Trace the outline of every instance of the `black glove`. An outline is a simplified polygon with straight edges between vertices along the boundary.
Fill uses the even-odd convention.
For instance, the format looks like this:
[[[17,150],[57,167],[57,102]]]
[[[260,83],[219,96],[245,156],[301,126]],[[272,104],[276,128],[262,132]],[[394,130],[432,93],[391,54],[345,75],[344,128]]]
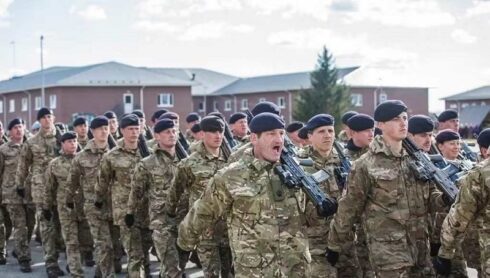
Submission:
[[[67,202],[66,205],[69,209],[74,209],[74,203],[72,202]]]
[[[433,266],[436,271],[437,274],[444,275],[449,275],[451,271],[451,261],[448,259],[446,259],[438,256],[433,259]]]
[[[47,209],[43,209],[42,212],[44,218],[48,221],[50,221],[52,218],[52,214],[51,210]]]
[[[94,204],[97,209],[102,209],[103,203],[99,201],[95,201]]]
[[[438,254],[439,248],[440,250],[441,244],[439,243],[430,243],[430,256],[432,257],[436,257]]]
[[[326,253],[326,258],[329,263],[333,266],[338,262],[339,257],[339,253],[329,249],[330,248],[327,248]]]
[[[17,187],[16,190],[17,194],[22,198],[25,198],[25,188]]]
[[[191,252],[189,251],[188,251],[181,249],[181,248],[176,242],[176,248],[178,252],[183,258],[187,258],[187,260],[190,256]]]
[[[131,227],[132,227],[135,221],[135,219],[133,214],[126,214],[124,219],[126,226],[130,228]]]

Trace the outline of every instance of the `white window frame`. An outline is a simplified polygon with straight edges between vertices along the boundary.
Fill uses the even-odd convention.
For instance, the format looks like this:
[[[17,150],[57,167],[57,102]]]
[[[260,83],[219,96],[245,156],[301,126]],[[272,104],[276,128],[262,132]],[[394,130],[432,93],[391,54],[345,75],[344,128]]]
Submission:
[[[241,99],[241,110],[247,110],[248,108],[248,99],[244,98],[246,99]]]
[[[158,97],[158,100],[157,107],[174,107],[175,103],[174,93],[160,93]]]
[[[278,97],[277,99],[277,103],[278,107],[282,109],[286,108],[286,102],[285,97]]]
[[[36,96],[35,99],[35,110],[40,110],[42,107],[41,100],[41,96]]]
[[[57,96],[55,94],[51,94],[50,96],[49,94],[49,103],[50,105],[49,104],[50,109],[56,109],[57,103]]]
[[[379,94],[379,102],[380,104],[388,100],[388,97],[386,93],[383,92]]]
[[[4,104],[3,100],[0,100],[0,113],[3,113],[4,111]]]
[[[266,98],[259,98],[259,103],[265,102],[266,100]]]
[[[449,107],[451,109],[457,109],[458,107],[458,105],[454,103],[452,104],[450,104]]]
[[[231,100],[225,100],[224,105],[224,111],[231,111],[232,109],[232,107]]]
[[[218,103],[219,105],[218,101],[214,100],[213,103],[213,110],[214,112],[218,112],[218,107],[219,109],[218,105],[219,107]]]
[[[23,97],[21,101],[21,111],[28,111],[28,99],[27,97]]]
[[[199,102],[198,109],[199,112],[204,112],[204,102]],[[202,109],[201,107],[202,105]]]
[[[363,96],[362,94],[358,94],[355,93],[351,94],[351,102],[352,106],[357,107],[362,107],[363,105]]]
[[[9,102],[9,113],[14,113],[15,111],[15,99],[10,99]]]

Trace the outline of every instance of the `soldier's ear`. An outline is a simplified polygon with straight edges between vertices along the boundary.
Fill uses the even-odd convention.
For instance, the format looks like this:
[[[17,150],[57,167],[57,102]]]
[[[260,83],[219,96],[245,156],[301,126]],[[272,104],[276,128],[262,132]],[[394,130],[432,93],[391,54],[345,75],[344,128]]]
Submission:
[[[255,133],[251,133],[250,136],[250,142],[253,144],[251,145],[256,145],[258,141],[258,135]]]

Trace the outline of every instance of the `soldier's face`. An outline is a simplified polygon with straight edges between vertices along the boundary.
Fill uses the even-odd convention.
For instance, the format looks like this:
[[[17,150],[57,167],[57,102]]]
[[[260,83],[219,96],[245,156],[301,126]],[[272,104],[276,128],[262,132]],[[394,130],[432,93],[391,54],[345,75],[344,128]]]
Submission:
[[[371,142],[373,141],[374,137],[374,128],[370,129],[368,129],[361,131],[353,131],[351,132],[352,138],[356,146],[363,148],[368,147]]]
[[[139,134],[140,134],[140,127],[139,125],[137,126],[128,126],[122,129],[121,130],[121,131],[125,141],[126,139],[129,143],[133,143],[137,142]]]
[[[195,126],[193,125],[199,123],[199,121],[193,121],[188,123],[187,124],[187,128],[190,129],[193,127],[191,126]]]
[[[385,122],[380,122],[378,123],[378,127],[382,130],[384,138],[385,137],[387,137],[395,141],[400,141],[406,138],[407,137],[408,127],[408,117],[406,112],[402,112],[401,114],[389,121]]]
[[[168,129],[161,131],[155,138],[161,146],[168,148],[172,148],[176,145],[177,139],[177,131],[173,128],[168,128]]]
[[[114,119],[109,119],[109,127],[110,131],[112,134],[116,132],[118,128],[118,122],[117,118],[112,118]]]
[[[246,117],[237,121],[233,124],[231,128],[233,132],[236,136],[243,137],[247,135],[248,129],[248,125]]]
[[[74,127],[74,131],[76,132],[79,137],[84,138],[87,136],[88,130],[87,124],[81,124]]]
[[[489,157],[488,150],[489,150],[488,148],[480,147],[480,153],[483,159],[487,159]]]
[[[285,129],[276,129],[274,130],[268,131],[260,133],[260,135],[253,133],[251,134],[250,138],[253,148],[254,156],[259,159],[271,162],[277,162],[280,158],[284,143]]]
[[[41,118],[39,121],[40,124],[42,129],[51,129],[54,124],[55,118],[53,115],[49,114]]]
[[[19,124],[12,127],[9,132],[10,137],[15,140],[21,140],[24,135],[24,130],[25,130],[23,125],[21,124]]]
[[[439,122],[438,130],[450,129],[456,132],[459,132],[459,119],[457,118],[453,119],[451,119],[444,122]]]
[[[213,132],[203,132],[204,134],[203,138],[203,142],[207,147],[215,149],[220,147],[222,143],[223,139],[223,132],[217,131]]]
[[[427,133],[409,134],[409,137],[412,139],[416,146],[423,150],[425,152],[429,152],[431,148],[432,140],[433,136],[433,132],[425,132]]]
[[[109,127],[107,126],[102,126],[91,130],[95,141],[99,142],[103,142],[108,140],[109,131]]]
[[[294,131],[296,132],[287,133],[288,136],[295,146],[301,147],[305,144],[305,140],[299,138],[298,133],[300,131]]]
[[[333,126],[322,126],[315,129],[310,133],[309,132],[308,137],[313,147],[317,150],[321,152],[327,152],[331,150],[335,137],[335,131]]]
[[[460,149],[460,140],[449,140],[451,141],[446,141],[442,144],[438,144],[438,147],[440,151],[444,158],[451,160],[453,160],[457,159]]]
[[[77,139],[69,139],[62,142],[62,149],[65,154],[75,154],[77,149],[78,143]]]
[[[198,141],[199,141],[200,139],[201,141],[204,136],[204,132],[202,131],[198,131],[200,132],[192,133],[193,138]]]

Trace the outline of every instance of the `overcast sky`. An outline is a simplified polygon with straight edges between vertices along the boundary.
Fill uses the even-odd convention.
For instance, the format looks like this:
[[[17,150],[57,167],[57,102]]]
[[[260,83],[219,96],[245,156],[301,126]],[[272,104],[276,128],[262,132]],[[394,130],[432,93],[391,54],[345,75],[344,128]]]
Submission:
[[[60,65],[84,65],[109,61],[116,61],[136,66],[163,67],[200,67],[240,76],[248,76],[310,70],[314,67],[317,55],[324,45],[332,51],[339,67],[362,66],[347,80],[353,85],[371,85],[426,86],[430,88],[430,110],[440,111],[444,105],[438,98],[490,83],[489,29],[490,25],[490,1],[404,0],[105,0],[98,1],[70,0],[0,0],[0,79],[40,69],[39,40],[41,33],[45,38],[45,67]]]

